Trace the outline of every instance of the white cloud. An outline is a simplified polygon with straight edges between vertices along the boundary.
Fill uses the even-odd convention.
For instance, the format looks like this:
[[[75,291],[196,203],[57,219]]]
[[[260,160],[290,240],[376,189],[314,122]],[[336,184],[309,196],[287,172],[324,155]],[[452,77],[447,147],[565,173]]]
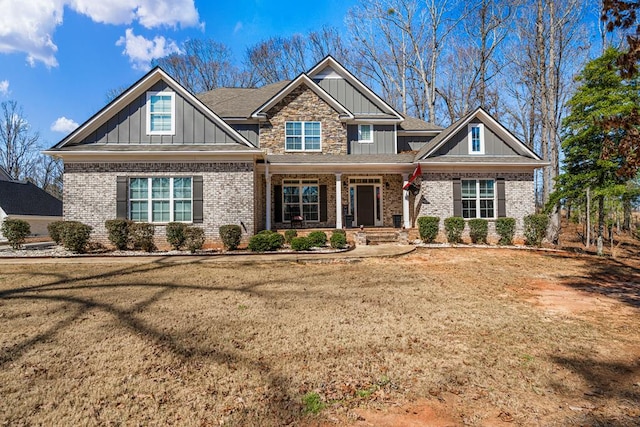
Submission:
[[[79,126],[78,123],[71,119],[69,119],[63,116],[58,118],[51,126],[51,130],[56,132],[69,133],[76,129]]]
[[[234,35],[243,29],[243,23],[240,21],[238,21],[235,26],[233,32]]]
[[[2,80],[4,81],[0,81],[0,95],[4,96],[8,95],[9,91],[9,81],[7,80]]]
[[[152,40],[147,39],[143,36],[135,35],[130,27],[125,33],[125,36],[121,37],[115,44],[119,46],[125,45],[123,53],[128,56],[130,61],[135,69],[146,70],[150,69],[150,62],[154,59],[161,58],[173,53],[179,53],[180,49],[174,41],[165,38],[161,36],[157,36]]]
[[[40,61],[48,67],[54,67],[58,65],[55,55],[58,49],[53,39],[54,30],[63,23],[63,12],[65,7],[89,17],[95,22],[118,25],[129,24],[136,21],[146,28],[204,26],[199,21],[199,15],[193,0],[43,0],[2,1],[2,12],[0,16],[0,53],[25,52],[27,56],[27,62],[33,66]]]

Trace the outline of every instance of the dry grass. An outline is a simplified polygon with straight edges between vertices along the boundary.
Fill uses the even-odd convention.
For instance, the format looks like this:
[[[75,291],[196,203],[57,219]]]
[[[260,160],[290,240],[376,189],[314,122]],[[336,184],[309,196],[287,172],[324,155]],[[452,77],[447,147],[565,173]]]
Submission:
[[[0,265],[0,425],[93,425],[116,424],[233,425],[273,425],[352,422],[354,407],[388,407],[424,398],[445,403],[459,424],[480,425],[500,414],[520,425],[636,425],[640,420],[639,268],[613,261],[506,250],[444,249],[422,250],[404,258],[350,263],[298,264],[231,264],[165,261],[141,264]],[[613,301],[605,311],[559,313],[535,302],[540,281],[563,286],[585,299]],[[315,392],[327,406],[317,415],[306,413],[302,400]]]

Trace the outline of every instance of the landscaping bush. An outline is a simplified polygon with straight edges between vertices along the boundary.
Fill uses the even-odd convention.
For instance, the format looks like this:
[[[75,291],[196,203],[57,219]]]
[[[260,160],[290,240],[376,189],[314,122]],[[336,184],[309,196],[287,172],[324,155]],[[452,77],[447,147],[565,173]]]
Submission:
[[[13,249],[19,249],[31,232],[30,229],[30,224],[26,221],[18,219],[14,219],[6,218],[0,227],[2,233]]]
[[[147,252],[151,252],[156,249],[154,241],[154,237],[155,229],[153,225],[148,223],[132,223],[130,227],[130,236],[132,244],[134,249],[138,250],[142,250]]]
[[[424,216],[417,219],[419,230],[419,234],[421,239],[426,243],[433,243],[438,235],[440,218],[432,216]]]
[[[237,249],[240,244],[242,232],[241,226],[232,224],[230,225],[223,225],[219,227],[219,233],[225,249],[229,250],[233,250]]]
[[[183,233],[184,237],[184,244],[191,253],[195,253],[197,250],[201,250],[204,244],[205,240],[205,236],[203,228],[192,226],[190,227],[186,227]]]
[[[461,217],[449,217],[444,220],[445,229],[447,236],[447,240],[449,243],[456,244],[462,242],[462,232],[464,231],[465,223],[464,219]]]
[[[284,235],[285,239],[285,243],[290,244],[292,239],[295,237],[297,237],[297,231],[294,229],[289,229],[287,230],[286,230]]]
[[[511,245],[513,242],[513,238],[515,233],[515,229],[516,221],[514,218],[505,217],[497,219],[495,225],[496,229],[496,233],[500,236],[498,243],[500,245]]]
[[[64,226],[64,221],[54,221],[49,223],[47,227],[49,235],[54,242],[59,246],[62,242],[62,233]]]
[[[314,231],[310,233],[309,233],[307,237],[313,247],[322,247],[326,245],[327,240],[327,236],[325,232],[321,231]]]
[[[549,218],[546,214],[533,214],[525,217],[524,220],[524,229],[525,243],[526,245],[540,247],[548,226]]]
[[[114,219],[105,221],[105,227],[108,232],[108,238],[111,243],[115,246],[117,250],[126,250],[129,244],[129,229],[132,221],[124,219]]]
[[[92,229],[92,227],[77,221],[65,221],[64,224],[62,234],[62,242],[65,248],[68,250],[79,253],[85,253]]]
[[[346,232],[343,230],[334,230],[330,238],[330,246],[335,249],[342,249],[346,247],[347,243]]]
[[[185,244],[186,237],[185,233],[187,229],[187,224],[179,222],[171,222],[166,225],[166,239],[172,248],[176,250],[180,250]]]
[[[278,233],[268,230],[264,230],[251,237],[248,247],[251,251],[255,252],[259,252],[274,251],[281,248],[284,243],[284,236]]]
[[[485,219],[479,218],[475,218],[468,221],[469,228],[469,232],[472,243],[482,243],[487,244],[488,226],[488,221]]]
[[[291,248],[296,251],[304,251],[309,250],[314,246],[308,237],[296,237],[292,239],[291,244]]]

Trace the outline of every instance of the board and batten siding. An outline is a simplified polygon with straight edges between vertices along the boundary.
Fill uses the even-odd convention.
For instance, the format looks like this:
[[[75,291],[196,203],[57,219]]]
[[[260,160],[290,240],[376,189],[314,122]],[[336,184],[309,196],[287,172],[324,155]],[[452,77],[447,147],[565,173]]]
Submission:
[[[395,154],[395,129],[393,125],[373,125],[373,143],[364,143],[358,142],[358,125],[347,125],[348,149],[348,154]]]
[[[243,124],[231,124],[231,128],[232,127],[239,133],[257,147],[259,147],[259,124]]]
[[[326,78],[316,81],[319,85],[342,105],[355,115],[365,114],[367,115],[378,114],[385,115],[387,114],[383,111],[347,81],[341,78]]]
[[[464,155],[469,155],[468,131],[469,132],[468,126],[464,126],[461,130],[456,133],[452,138],[435,153],[435,156],[442,156],[453,155],[457,156]],[[517,156],[519,154],[502,140],[485,125],[484,128],[484,155],[491,156]],[[475,118],[471,123],[481,123],[483,122]]]
[[[435,137],[431,135],[403,135],[398,137],[398,153],[410,151],[418,151],[425,145]]]
[[[175,98],[175,135],[147,135],[146,130],[147,111],[146,104],[146,93],[144,93],[122,109],[94,132],[82,141],[82,144],[98,143],[103,144],[206,144],[237,143],[229,133],[213,122],[191,103],[176,93]],[[163,81],[159,81],[151,87],[149,91],[174,91]]]

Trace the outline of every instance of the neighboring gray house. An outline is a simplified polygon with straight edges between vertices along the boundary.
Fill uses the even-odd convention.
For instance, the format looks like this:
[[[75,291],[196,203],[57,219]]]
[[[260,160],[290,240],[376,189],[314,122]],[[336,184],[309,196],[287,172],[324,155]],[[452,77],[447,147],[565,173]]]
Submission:
[[[30,225],[32,236],[48,236],[47,226],[50,222],[62,219],[62,201],[61,201],[30,182],[12,180],[9,175],[0,166],[0,224],[7,218],[26,220]],[[0,233],[0,240],[4,240],[4,236]]]
[[[416,118],[404,117],[330,56],[291,81],[285,81],[258,88],[222,88],[194,96],[158,67],[154,69],[46,153],[64,159],[64,217],[92,225],[97,238],[106,238],[104,220],[120,217],[162,225],[174,220],[201,225],[210,241],[217,241],[220,224],[244,224],[248,236],[262,229],[289,227],[293,221],[306,228],[391,227],[398,218],[406,229],[412,227],[418,215],[481,217],[491,220],[504,215],[515,217],[521,232],[522,218],[534,211],[533,171],[546,163],[480,108],[445,130]],[[402,190],[419,163],[423,174],[416,181],[418,191]],[[158,227],[156,235],[163,236],[164,227]]]

